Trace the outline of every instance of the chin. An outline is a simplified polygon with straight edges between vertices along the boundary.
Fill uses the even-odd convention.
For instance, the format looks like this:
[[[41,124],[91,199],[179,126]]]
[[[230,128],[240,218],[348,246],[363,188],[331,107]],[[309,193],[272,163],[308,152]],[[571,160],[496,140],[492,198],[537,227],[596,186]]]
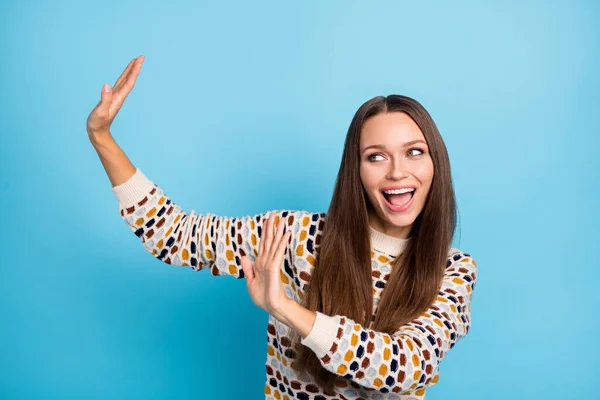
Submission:
[[[378,210],[378,216],[381,221],[385,224],[391,227],[398,228],[402,228],[407,227],[412,225],[416,219],[417,215],[408,214],[406,215],[393,215],[397,213],[390,212],[384,205]]]
[[[402,228],[411,226],[414,222],[416,218],[411,216],[405,216],[403,217],[387,218],[387,222],[392,226],[398,228]]]

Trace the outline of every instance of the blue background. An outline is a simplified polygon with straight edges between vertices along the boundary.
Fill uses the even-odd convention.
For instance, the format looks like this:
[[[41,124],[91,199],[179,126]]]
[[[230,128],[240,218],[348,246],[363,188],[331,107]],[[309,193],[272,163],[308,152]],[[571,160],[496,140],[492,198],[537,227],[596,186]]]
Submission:
[[[481,2],[388,2],[332,1],[283,2],[112,1],[3,1],[0,5],[0,171],[2,265],[0,283],[0,397],[4,399],[69,398],[264,398],[267,315],[251,303],[243,281],[166,265],[150,256],[120,218],[115,195],[85,131],[86,117],[99,100],[102,84],[113,83],[131,59],[141,54],[147,57],[137,83],[112,127],[113,134],[134,164],[186,210],[239,217],[272,209],[327,210],[348,126],[356,109],[372,96],[399,93],[417,98],[433,115],[450,152],[461,223],[454,245],[475,256],[480,271],[472,305],[472,330],[441,363],[439,383],[428,390],[427,399],[575,399],[592,397],[600,367],[598,305],[599,178],[598,141],[600,7],[596,1]]]

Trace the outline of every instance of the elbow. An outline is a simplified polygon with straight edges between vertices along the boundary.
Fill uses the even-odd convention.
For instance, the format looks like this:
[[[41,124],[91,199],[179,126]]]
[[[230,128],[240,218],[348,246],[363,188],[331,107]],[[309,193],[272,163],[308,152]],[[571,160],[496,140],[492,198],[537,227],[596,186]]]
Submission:
[[[437,382],[437,358],[433,356],[434,359],[426,359],[425,355],[418,356],[414,354],[411,360],[407,360],[404,355],[397,359],[393,359],[389,365],[381,365],[378,370],[368,368],[364,371],[358,372],[354,377],[357,383],[366,388],[377,391],[384,394],[391,393],[398,394],[412,391],[424,388]],[[374,378],[367,378],[364,376],[373,376],[374,374],[378,375]]]
[[[436,383],[438,378],[437,369],[428,372],[420,369],[416,369],[409,372],[401,370],[394,376],[393,374],[384,379],[375,379],[372,383],[371,388],[385,394],[389,393],[400,394],[410,393],[427,387]]]
[[[135,232],[137,236],[141,238],[144,248],[154,257],[162,262],[170,265],[185,266],[196,266],[200,263],[193,254],[188,246],[183,245],[184,236],[178,232],[183,228],[180,223],[176,225],[171,221],[171,223],[164,223],[159,225],[148,220],[149,222]],[[196,246],[193,242],[192,247]]]
[[[441,358],[438,349],[427,346],[423,348],[413,347],[413,351],[406,353],[401,353],[399,357],[393,360],[390,366],[390,374],[382,387],[392,393],[400,393],[417,390],[436,383],[439,363]]]

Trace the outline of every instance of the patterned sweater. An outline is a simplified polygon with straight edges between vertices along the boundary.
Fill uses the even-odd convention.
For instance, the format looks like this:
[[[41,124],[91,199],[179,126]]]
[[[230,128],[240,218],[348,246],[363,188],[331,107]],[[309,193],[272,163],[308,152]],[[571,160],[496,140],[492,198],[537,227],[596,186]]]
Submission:
[[[434,303],[416,319],[402,326],[393,334],[379,332],[341,315],[328,316],[318,312],[313,328],[301,342],[315,352],[324,368],[344,378],[336,386],[336,397],[326,396],[307,374],[300,373],[291,366],[295,355],[290,338],[290,329],[270,315],[267,330],[268,338],[265,393],[267,399],[424,399],[426,388],[438,382],[439,363],[457,341],[468,333],[470,326],[470,303],[476,280],[476,263],[471,256],[453,247],[449,252],[444,280]],[[300,303],[314,267],[326,214],[301,211],[273,211],[262,214],[240,218],[219,217],[211,214],[202,215],[183,211],[155,184],[148,179],[138,170],[127,182],[112,188],[118,200],[121,215],[129,227],[141,240],[146,250],[166,264],[188,266],[197,271],[208,268],[213,275],[228,275],[238,278],[244,278],[240,257],[246,254],[253,262],[257,254],[262,225],[272,212],[276,213],[276,219],[285,218],[287,227],[292,233],[281,271],[281,279],[288,297]],[[374,313],[390,273],[390,263],[407,246],[407,241],[391,237],[371,229]]]

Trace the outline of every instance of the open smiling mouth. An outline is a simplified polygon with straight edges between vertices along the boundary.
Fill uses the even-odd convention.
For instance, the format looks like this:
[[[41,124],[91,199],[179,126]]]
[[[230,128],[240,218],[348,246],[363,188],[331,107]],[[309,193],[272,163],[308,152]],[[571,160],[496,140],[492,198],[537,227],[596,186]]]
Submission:
[[[407,210],[413,203],[414,195],[416,192],[416,188],[405,188],[399,189],[385,190],[381,191],[387,207],[392,211],[398,212]]]

